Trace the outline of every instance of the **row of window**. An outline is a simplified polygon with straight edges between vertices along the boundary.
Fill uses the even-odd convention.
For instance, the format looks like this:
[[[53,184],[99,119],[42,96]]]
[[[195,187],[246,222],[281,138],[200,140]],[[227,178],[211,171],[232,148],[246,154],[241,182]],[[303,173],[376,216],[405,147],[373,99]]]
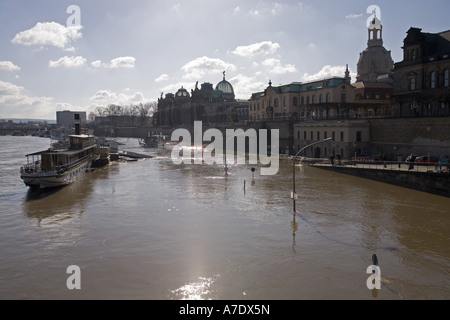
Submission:
[[[305,105],[306,101],[306,105],[319,103],[320,104],[325,102],[327,103],[331,102],[331,96],[328,92],[325,96],[325,101],[323,95],[319,95],[317,101],[317,96],[313,95],[310,100],[310,96],[305,97],[301,96],[301,106]],[[262,101],[262,107],[258,101],[258,103],[250,104],[250,111],[259,111],[260,109],[265,110],[265,105],[266,101]],[[347,102],[347,93],[341,93],[341,98],[340,102],[343,103]],[[293,105],[294,107],[298,106],[298,97],[293,97]],[[273,99],[273,107],[279,107],[278,98]],[[287,99],[285,96],[283,99],[283,106],[287,106]],[[268,107],[272,107],[272,101],[270,98],[268,101]]]
[[[361,142],[362,140],[362,131],[356,131],[356,142]],[[340,142],[344,142],[345,140],[344,131],[339,131],[339,136]],[[316,141],[320,141],[322,140],[321,131],[317,131],[316,134]],[[336,141],[336,132],[332,130],[331,135],[332,141]],[[314,131],[310,130],[310,141],[314,141]],[[303,140],[307,141],[307,132],[305,129],[303,132]],[[324,130],[323,135],[323,139],[327,139],[328,137],[328,132]],[[297,131],[297,140],[301,140],[301,131]]]
[[[343,148],[337,150],[334,148],[330,148],[330,149],[324,146],[323,148],[311,146],[309,149],[309,155],[314,155],[315,153],[314,148],[318,148],[323,150],[323,157],[328,157],[329,155],[329,150],[331,153],[330,155],[337,157],[342,156],[340,157],[345,157],[344,150]],[[298,149],[296,150],[299,150],[303,147],[300,145],[298,145],[297,147]],[[341,153],[336,154],[338,150]],[[320,152],[319,154],[316,156],[320,156]]]
[[[413,48],[415,49],[404,50],[404,60],[407,61],[412,60],[416,60],[416,58],[420,57],[420,48]]]
[[[429,84],[429,88],[433,89],[439,87],[439,77],[437,72],[433,70],[430,74],[429,79],[430,80]],[[441,83],[443,87],[449,87],[449,69],[446,69],[443,74],[443,80]],[[416,77],[410,77],[409,82],[409,89],[412,91],[417,89],[416,82]]]

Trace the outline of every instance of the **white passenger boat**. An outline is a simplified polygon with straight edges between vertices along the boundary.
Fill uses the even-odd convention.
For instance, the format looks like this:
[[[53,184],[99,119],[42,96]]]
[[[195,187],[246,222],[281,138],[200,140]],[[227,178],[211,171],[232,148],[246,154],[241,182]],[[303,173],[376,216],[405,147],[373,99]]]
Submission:
[[[20,174],[21,178],[27,186],[37,186],[41,188],[56,187],[69,184],[75,180],[78,175],[82,174],[88,170],[96,156],[94,150],[96,146],[94,137],[89,135],[69,135],[69,145],[55,144],[47,150],[26,155],[28,163],[20,168]]]

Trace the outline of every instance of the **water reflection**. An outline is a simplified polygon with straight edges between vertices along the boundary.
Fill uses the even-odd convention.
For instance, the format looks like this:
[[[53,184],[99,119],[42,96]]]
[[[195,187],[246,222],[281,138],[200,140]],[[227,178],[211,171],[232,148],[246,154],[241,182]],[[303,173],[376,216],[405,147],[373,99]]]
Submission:
[[[62,186],[51,188],[46,188],[42,189],[38,187],[34,186],[30,187],[28,187],[28,190],[26,194],[25,201],[28,202],[34,201],[36,200],[45,198],[50,196],[64,188],[66,186]]]
[[[169,298],[175,299],[184,300],[205,300],[215,291],[210,288],[216,281],[219,277],[219,275],[214,275],[210,277],[199,277],[199,281],[186,284],[179,288],[171,291],[174,296]]]
[[[26,196],[22,204],[22,212],[29,218],[38,220],[38,225],[42,226],[42,222],[47,219],[46,224],[57,222],[70,218],[72,214],[84,213],[86,209],[86,203],[91,196],[94,181],[90,175],[95,172],[88,172],[78,177],[76,181],[68,185],[55,188],[28,188]]]

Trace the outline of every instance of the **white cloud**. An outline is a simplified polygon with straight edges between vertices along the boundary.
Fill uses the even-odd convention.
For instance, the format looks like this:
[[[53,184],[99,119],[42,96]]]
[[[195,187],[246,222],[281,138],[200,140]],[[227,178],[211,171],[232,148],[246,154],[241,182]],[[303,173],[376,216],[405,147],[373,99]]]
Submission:
[[[262,41],[264,42],[255,43],[250,45],[244,46],[239,46],[231,53],[240,56],[247,57],[251,57],[257,55],[266,55],[275,53],[278,48],[280,48],[280,45],[278,43],[274,43],[270,41]]]
[[[347,66],[337,66],[325,65],[320,71],[316,73],[311,75],[307,73],[303,74],[302,81],[308,82],[311,81],[320,80],[332,77],[343,77],[345,73],[346,67]],[[356,76],[356,74],[354,73],[350,73],[350,75],[354,80]]]
[[[103,64],[101,60],[92,61],[90,65],[94,68],[99,68],[101,67],[113,69],[123,68],[130,69],[135,67],[135,64],[136,58],[129,56],[125,56],[127,57],[120,57],[112,59],[109,63],[104,63]]]
[[[273,2],[273,6],[271,10],[271,12],[274,16],[276,14],[281,10],[282,6],[281,4],[275,2],[274,4]]]
[[[182,82],[172,83],[167,85],[159,88],[160,92],[164,94],[165,93],[174,93],[178,91],[182,87],[188,90],[189,91],[195,87],[195,84],[196,83],[184,81],[186,82]]]
[[[131,90],[127,89],[124,91],[128,93],[120,93],[114,92],[110,90],[100,90],[95,93],[96,94],[89,99],[92,101],[91,109],[98,106],[105,107],[111,104],[123,106],[132,105],[149,102],[149,100],[145,99],[144,95],[139,91],[134,93],[128,94]]]
[[[21,68],[10,61],[0,61],[0,71],[20,71]]]
[[[12,83],[0,81],[0,99],[4,98],[6,96],[17,95],[25,88],[12,84]]]
[[[73,50],[73,47],[68,47],[72,41],[82,38],[82,33],[80,32],[83,27],[79,25],[66,27],[56,22],[38,22],[35,26],[30,29],[17,33],[11,41],[14,44],[29,46],[35,45],[46,46],[53,46],[68,50]]]
[[[109,66],[109,68],[134,68],[135,66],[135,64],[136,58],[128,56],[124,57],[119,57],[111,60]]]
[[[359,13],[361,14],[349,14],[344,17],[347,19],[355,19],[360,17],[363,16],[363,13]]]
[[[281,61],[278,59],[272,58],[271,58],[264,60],[262,63],[262,65],[268,68],[269,68],[270,72],[276,74],[292,73],[297,72],[297,70],[295,66],[291,64],[282,65]]]
[[[228,80],[232,85],[234,89],[236,98],[239,99],[249,99],[253,93],[261,91],[261,88],[267,87],[267,84],[262,82],[257,79],[242,74],[238,74],[238,75]]]
[[[91,62],[91,63],[90,65],[95,68],[98,68],[102,66],[102,62],[99,60],[98,60]]]
[[[233,14],[237,15],[235,14],[239,14],[240,10],[240,7],[238,6],[234,8],[233,13]]]
[[[86,62],[86,59],[80,56],[74,56],[68,57],[70,56],[64,56],[56,61],[50,60],[49,63],[49,67],[55,68],[57,67],[61,67],[74,68],[83,66]]]
[[[55,99],[51,97],[34,97],[26,95],[23,87],[7,82],[0,81],[0,108],[4,114],[8,114],[9,117],[26,118],[34,118],[51,119],[55,118]]]
[[[165,74],[161,74],[161,75],[153,81],[158,82],[169,80],[167,79],[169,79],[169,75]]]
[[[268,3],[260,2],[258,5],[257,9],[253,8],[252,9],[248,11],[248,15],[251,17],[259,19],[264,18],[268,18],[269,14],[273,16],[278,15],[282,12],[284,8],[289,7],[290,9],[294,9],[298,6],[300,6],[303,4],[298,4],[294,5],[291,3],[284,3],[282,4],[278,2],[274,2]]]
[[[212,58],[204,56],[195,59],[191,61],[184,65],[181,69],[185,72],[184,79],[191,79],[198,80],[207,75],[211,75],[221,73],[225,71],[231,70],[232,71],[236,70],[236,67],[232,64],[226,62],[220,59]]]

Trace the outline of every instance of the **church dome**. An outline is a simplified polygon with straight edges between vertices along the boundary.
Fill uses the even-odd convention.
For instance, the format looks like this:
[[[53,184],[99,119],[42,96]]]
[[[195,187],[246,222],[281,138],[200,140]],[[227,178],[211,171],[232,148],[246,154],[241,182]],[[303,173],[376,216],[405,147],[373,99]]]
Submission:
[[[225,100],[234,100],[235,97],[234,92],[233,86],[227,81],[225,79],[225,72],[223,72],[223,80],[217,84],[215,89],[220,91],[223,93],[222,96]]]
[[[394,62],[391,56],[391,51],[386,50],[383,45],[381,21],[376,17],[376,13],[374,12],[375,16],[368,27],[368,40],[367,47],[360,55],[357,65],[357,82],[376,82],[379,77],[391,74],[394,67]]]
[[[361,54],[357,66],[357,80],[361,81],[370,82],[376,82],[378,76],[387,74],[391,73],[394,66],[394,62],[391,56],[391,52],[387,50],[382,46],[374,47],[376,46],[365,49]]]
[[[216,85],[216,90],[219,90],[226,94],[234,94],[234,91],[232,86],[229,82],[224,79]]]

